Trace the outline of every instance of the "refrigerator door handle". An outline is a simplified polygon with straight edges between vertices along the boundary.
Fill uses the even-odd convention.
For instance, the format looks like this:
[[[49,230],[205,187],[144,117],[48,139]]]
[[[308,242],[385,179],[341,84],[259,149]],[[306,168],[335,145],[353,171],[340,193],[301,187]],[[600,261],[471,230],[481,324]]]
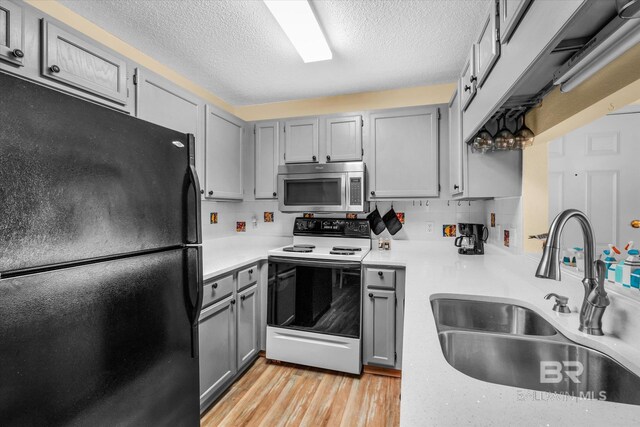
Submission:
[[[194,281],[196,300],[192,307],[191,313],[191,326],[192,356],[194,358],[198,358],[199,348],[198,328],[199,322],[199,318],[201,314],[203,301],[203,288],[202,257],[202,247],[186,247],[187,252],[196,250],[195,263],[196,276]],[[188,282],[190,285],[192,281],[190,275],[188,275]],[[189,265],[187,269],[190,273],[192,270]],[[192,256],[188,256],[188,260],[192,260]]]
[[[194,193],[194,205],[193,209],[194,209],[192,220],[196,222],[194,223],[196,236],[192,240],[191,236],[187,236],[186,243],[191,244],[200,244],[202,240],[202,225],[200,220],[201,210],[201,201],[199,180],[197,174],[197,172],[194,165],[190,164],[188,169],[189,173],[189,176]]]

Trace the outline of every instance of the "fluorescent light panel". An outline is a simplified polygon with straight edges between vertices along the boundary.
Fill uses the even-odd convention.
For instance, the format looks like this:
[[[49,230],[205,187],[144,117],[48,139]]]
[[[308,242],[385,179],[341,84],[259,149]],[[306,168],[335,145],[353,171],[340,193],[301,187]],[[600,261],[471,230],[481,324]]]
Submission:
[[[306,0],[264,0],[264,2],[294,46],[302,58],[305,63],[332,59],[332,53],[330,49],[308,1]]]

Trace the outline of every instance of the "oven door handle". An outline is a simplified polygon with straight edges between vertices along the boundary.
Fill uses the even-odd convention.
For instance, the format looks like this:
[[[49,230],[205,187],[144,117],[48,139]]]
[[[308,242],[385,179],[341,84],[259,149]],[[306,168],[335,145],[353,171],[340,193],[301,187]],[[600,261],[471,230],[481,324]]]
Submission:
[[[323,260],[319,260],[304,258],[294,258],[274,256],[270,256],[267,261],[274,263],[281,263],[299,266],[304,266],[328,268],[348,269],[353,268],[359,269],[361,267],[361,263],[357,261],[343,261]]]

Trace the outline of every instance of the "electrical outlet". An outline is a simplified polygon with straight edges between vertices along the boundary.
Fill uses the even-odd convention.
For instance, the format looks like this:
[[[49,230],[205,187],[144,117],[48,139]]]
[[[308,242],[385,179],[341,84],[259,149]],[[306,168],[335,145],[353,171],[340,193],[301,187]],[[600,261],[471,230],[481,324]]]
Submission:
[[[426,224],[426,228],[427,234],[433,234],[434,230],[434,223],[432,222],[427,222]]]

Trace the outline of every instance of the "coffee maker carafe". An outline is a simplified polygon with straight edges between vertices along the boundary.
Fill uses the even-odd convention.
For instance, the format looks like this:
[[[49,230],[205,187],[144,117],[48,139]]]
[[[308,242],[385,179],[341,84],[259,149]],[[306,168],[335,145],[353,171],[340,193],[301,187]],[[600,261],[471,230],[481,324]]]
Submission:
[[[479,255],[484,254],[484,244],[488,238],[488,229],[483,224],[459,223],[458,227],[460,234],[455,240],[455,246],[459,248],[457,253],[468,255]]]

